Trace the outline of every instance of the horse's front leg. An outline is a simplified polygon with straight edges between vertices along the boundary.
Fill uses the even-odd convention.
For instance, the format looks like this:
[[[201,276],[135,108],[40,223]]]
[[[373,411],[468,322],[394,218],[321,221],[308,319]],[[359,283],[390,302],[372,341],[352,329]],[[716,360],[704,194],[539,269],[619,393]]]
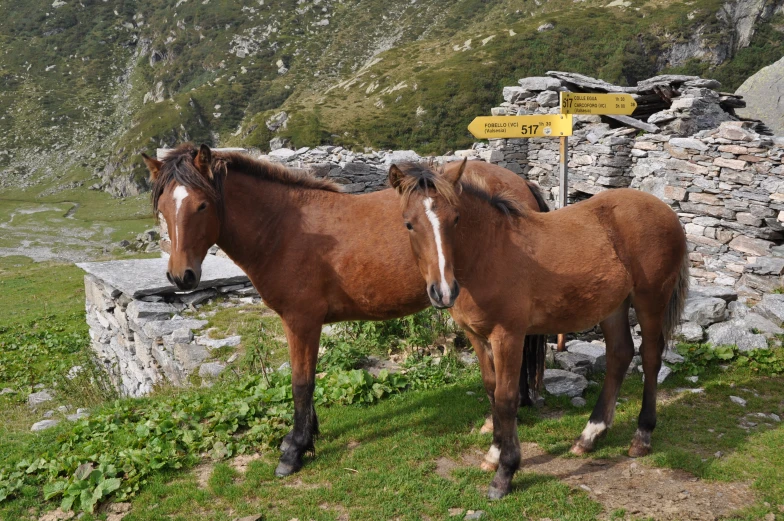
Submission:
[[[314,439],[318,432],[318,421],[313,404],[313,395],[315,384],[315,375],[322,321],[299,317],[282,317],[289,348],[292,377],[292,387],[294,403],[294,428],[285,438],[281,446],[282,453],[275,474],[281,477],[297,472],[302,466],[302,457],[306,452],[314,450]]]
[[[500,453],[498,469],[489,488],[488,495],[490,499],[499,499],[510,492],[513,477],[520,464],[521,453],[517,430],[517,413],[519,401],[519,386],[524,338],[524,332],[514,333],[508,330],[492,334],[490,339],[494,361],[496,381],[494,396],[494,440],[500,441]]]

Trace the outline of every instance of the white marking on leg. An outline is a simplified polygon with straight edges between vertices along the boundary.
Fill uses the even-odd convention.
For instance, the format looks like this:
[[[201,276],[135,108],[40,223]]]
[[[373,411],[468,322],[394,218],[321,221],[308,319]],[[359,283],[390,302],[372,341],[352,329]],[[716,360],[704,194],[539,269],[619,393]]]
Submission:
[[[175,235],[176,243],[172,249],[176,249],[179,244],[179,224],[178,215],[183,202],[189,195],[189,193],[185,187],[181,185],[178,185],[173,192],[173,196],[175,200]]]
[[[500,461],[500,454],[501,452],[499,447],[495,445],[491,445],[491,446],[485,458],[486,462],[492,465],[498,465]]]
[[[585,428],[581,435],[581,440],[588,443],[592,445],[597,438],[606,431],[607,427],[604,422],[597,423],[589,422]]]
[[[450,295],[451,299],[451,287],[446,283],[445,276],[445,259],[442,246],[440,228],[440,224],[437,215],[432,210],[432,199],[428,197],[424,201],[425,211],[433,229],[438,257],[440,276],[440,281],[441,291],[443,296]]]

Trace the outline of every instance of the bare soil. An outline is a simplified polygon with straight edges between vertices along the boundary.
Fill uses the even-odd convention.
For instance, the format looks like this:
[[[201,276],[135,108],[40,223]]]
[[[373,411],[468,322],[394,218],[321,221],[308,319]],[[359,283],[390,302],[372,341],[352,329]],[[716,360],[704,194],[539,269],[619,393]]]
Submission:
[[[664,521],[686,519],[698,521],[724,518],[753,503],[755,499],[748,484],[704,481],[684,471],[649,467],[631,458],[603,459],[563,457],[548,454],[535,443],[522,443],[521,448],[523,456],[519,472],[529,472],[553,476],[569,486],[583,490],[595,501],[603,505],[607,514],[622,509],[629,515]],[[474,449],[463,454],[459,462],[448,458],[439,458],[436,462],[436,474],[450,480],[454,479],[451,474],[457,468],[469,466],[478,467],[484,457],[484,452]]]

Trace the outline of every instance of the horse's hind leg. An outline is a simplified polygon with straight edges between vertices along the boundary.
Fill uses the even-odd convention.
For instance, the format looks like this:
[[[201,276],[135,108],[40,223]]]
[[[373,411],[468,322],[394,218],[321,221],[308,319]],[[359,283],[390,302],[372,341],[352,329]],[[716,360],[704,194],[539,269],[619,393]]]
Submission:
[[[464,328],[465,333],[473,347],[479,361],[481,374],[491,408],[492,422],[486,422],[486,424],[495,425],[496,421],[494,404],[495,400],[496,377],[495,370],[490,343],[484,338],[472,332],[468,328]],[[493,441],[489,450],[484,460],[480,465],[481,469],[487,471],[494,471],[498,468],[500,453],[500,438],[495,429],[493,429]]]
[[[606,354],[607,370],[603,388],[586,427],[570,450],[574,454],[581,455],[593,450],[597,439],[603,435],[613,422],[618,394],[625,375],[634,354],[634,350],[628,318],[629,301],[627,298],[617,310],[600,324],[604,334],[607,350]]]
[[[315,385],[315,373],[321,327],[321,322],[310,319],[283,317],[283,323],[289,346],[292,371],[292,388],[294,403],[294,426],[281,445],[282,454],[275,472],[277,476],[286,476],[298,471],[302,466],[302,457],[306,452],[314,450],[314,439],[318,432],[318,421],[313,404],[313,393]]]
[[[665,344],[662,328],[664,317],[664,306],[649,306],[655,309],[645,309],[649,307],[635,304],[637,314],[641,328],[642,344],[640,349],[644,378],[644,387],[641,411],[638,418],[638,427],[631,444],[629,451],[629,457],[641,457],[647,455],[651,452],[651,436],[656,424],[657,379],[662,363],[662,354],[665,348]],[[641,299],[636,298],[635,302]]]

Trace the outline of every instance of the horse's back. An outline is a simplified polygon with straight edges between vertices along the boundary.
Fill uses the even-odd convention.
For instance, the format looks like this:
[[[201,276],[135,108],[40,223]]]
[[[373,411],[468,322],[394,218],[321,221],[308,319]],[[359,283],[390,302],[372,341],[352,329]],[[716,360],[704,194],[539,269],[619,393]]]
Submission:
[[[540,211],[547,211],[547,206],[539,202],[529,181],[509,170],[500,166],[482,161],[468,161],[465,175],[481,178],[490,193],[499,193],[506,191],[515,199],[526,207]],[[444,168],[445,172],[450,172],[459,168],[463,161],[455,161],[446,164]]]

